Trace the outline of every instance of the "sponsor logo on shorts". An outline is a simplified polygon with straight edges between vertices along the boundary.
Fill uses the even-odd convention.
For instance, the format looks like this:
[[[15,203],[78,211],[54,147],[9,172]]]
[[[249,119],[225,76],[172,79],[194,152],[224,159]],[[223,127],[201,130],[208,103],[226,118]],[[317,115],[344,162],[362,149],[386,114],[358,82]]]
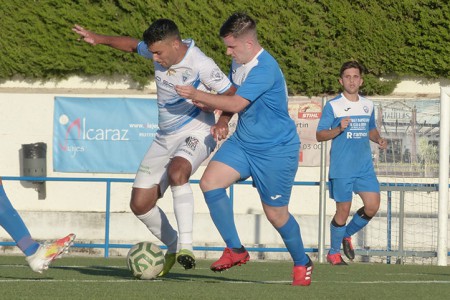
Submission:
[[[142,165],[140,165],[138,172],[149,174],[151,174],[152,173],[150,169],[150,167]]]
[[[190,136],[192,137],[187,137],[185,141],[185,142],[187,146],[188,147],[193,151],[195,151],[196,148],[199,143],[199,140],[197,138]]]
[[[273,200],[276,200],[282,197],[283,196],[278,194],[274,196],[269,197]]]

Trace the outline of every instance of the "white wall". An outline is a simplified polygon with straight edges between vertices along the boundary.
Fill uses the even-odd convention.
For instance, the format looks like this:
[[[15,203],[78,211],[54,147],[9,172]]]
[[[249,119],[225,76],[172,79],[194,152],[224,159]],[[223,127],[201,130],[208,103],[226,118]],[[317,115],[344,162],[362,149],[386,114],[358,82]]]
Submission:
[[[126,80],[119,80],[114,83],[102,81],[96,78],[72,78],[66,81],[38,83],[30,83],[22,81],[6,81],[0,84],[0,176],[20,176],[20,151],[23,144],[42,142],[47,143],[47,177],[105,177],[134,178],[134,174],[122,175],[113,174],[59,173],[52,170],[53,101],[55,96],[92,97],[155,97],[153,85],[141,92],[131,88],[133,84]],[[38,239],[52,239],[72,231],[77,234],[79,242],[101,242],[104,237],[104,218],[106,187],[104,183],[66,182],[46,182],[46,200],[38,200],[38,194],[31,183],[14,181],[4,181],[5,189],[15,208],[19,211],[34,237]],[[243,243],[248,245],[259,244],[282,246],[282,241],[264,217],[256,190],[248,185],[235,187],[235,205],[236,221]],[[137,219],[131,214],[128,206],[132,183],[113,183],[111,194],[111,242],[127,243],[154,239]],[[317,247],[318,233],[319,187],[296,186],[293,190],[290,209],[299,221],[306,247]],[[196,201],[194,237],[196,245],[224,245],[213,224],[199,188],[195,184],[193,188]],[[296,181],[319,181],[319,168],[303,167],[298,170]],[[175,226],[170,189],[158,203],[168,214]],[[409,93],[423,89],[411,80],[402,91],[403,84],[399,85],[397,93]],[[434,95],[439,94],[439,87],[434,84],[427,84],[426,94]],[[329,218],[334,212],[334,202],[328,199],[326,209]],[[191,179],[199,179],[204,169],[202,166]],[[8,234],[0,229],[0,239],[10,240]]]

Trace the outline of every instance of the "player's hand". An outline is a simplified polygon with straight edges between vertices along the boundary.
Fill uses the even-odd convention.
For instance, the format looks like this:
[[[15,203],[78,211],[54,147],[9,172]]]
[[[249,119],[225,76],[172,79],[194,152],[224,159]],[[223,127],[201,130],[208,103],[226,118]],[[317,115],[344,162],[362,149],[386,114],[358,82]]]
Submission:
[[[96,45],[97,44],[96,40],[97,34],[94,33],[85,29],[77,24],[76,23],[72,29],[75,33],[79,34],[81,38],[77,39],[80,41],[83,40],[88,43],[92,45]]]
[[[345,131],[345,130],[349,125],[351,121],[350,117],[348,116],[342,119],[341,120],[340,125],[340,129],[341,131]]]
[[[378,140],[379,148],[382,149],[386,149],[387,147],[387,140],[383,138],[381,138]]]
[[[191,99],[195,105],[199,104],[199,103],[195,101],[196,97],[197,89],[190,85],[176,85],[175,88],[176,92],[182,97],[187,99]]]
[[[219,120],[216,124],[212,126],[210,131],[216,141],[217,142],[227,138],[229,131],[228,123],[224,122],[223,122]]]

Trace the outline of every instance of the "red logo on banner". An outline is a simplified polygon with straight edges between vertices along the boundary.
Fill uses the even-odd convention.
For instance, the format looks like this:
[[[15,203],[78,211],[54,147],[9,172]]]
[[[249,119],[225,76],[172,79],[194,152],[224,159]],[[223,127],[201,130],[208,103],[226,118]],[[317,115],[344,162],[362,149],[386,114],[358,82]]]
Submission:
[[[321,115],[322,108],[321,107],[318,103],[313,102],[309,102],[300,106],[298,110],[298,118],[301,119],[320,119]]]
[[[321,112],[299,112],[298,114],[298,118],[301,119],[319,119],[321,116]]]

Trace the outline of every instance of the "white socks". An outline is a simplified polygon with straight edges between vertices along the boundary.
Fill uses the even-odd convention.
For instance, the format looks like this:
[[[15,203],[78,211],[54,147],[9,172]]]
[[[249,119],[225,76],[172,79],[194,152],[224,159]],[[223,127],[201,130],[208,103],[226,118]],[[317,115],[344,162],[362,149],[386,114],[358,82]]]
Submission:
[[[157,206],[156,206],[143,215],[138,215],[137,218],[141,220],[145,224],[152,234],[156,236],[161,242],[165,244],[168,248],[167,252],[172,253],[177,253],[177,232],[173,229],[168,220],[164,212]]]
[[[145,224],[152,234],[156,236],[159,240],[167,246],[169,253],[175,253],[182,249],[193,250],[193,226],[194,200],[192,191],[189,183],[183,184],[185,185],[171,187],[173,198],[174,211],[178,226],[178,235],[169,222],[165,213],[157,206],[156,206],[148,212],[142,215],[138,215],[137,218]]]
[[[179,186],[172,186],[171,189],[173,196],[173,201],[174,211],[178,226],[179,238],[178,242],[179,246],[179,250],[184,249],[193,250],[193,224],[194,204],[194,200],[192,190],[189,183]]]

